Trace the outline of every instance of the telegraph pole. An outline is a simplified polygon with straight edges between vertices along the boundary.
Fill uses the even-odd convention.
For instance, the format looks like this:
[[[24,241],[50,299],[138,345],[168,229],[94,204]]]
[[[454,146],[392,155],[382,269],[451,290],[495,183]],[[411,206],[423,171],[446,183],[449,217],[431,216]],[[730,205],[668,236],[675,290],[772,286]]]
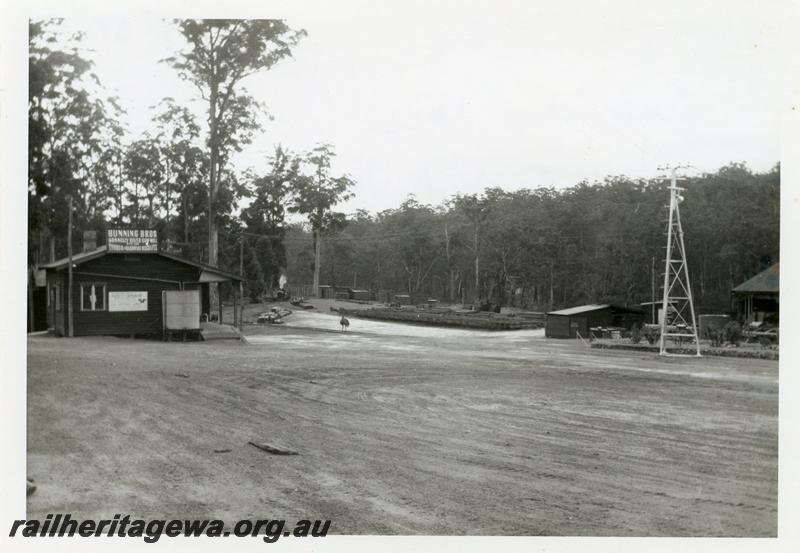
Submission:
[[[73,338],[74,334],[73,300],[73,270],[72,247],[72,196],[68,194],[68,224],[67,241],[68,263],[68,275],[67,298],[68,336]]]
[[[669,213],[665,264],[660,341],[660,355],[667,355],[666,340],[670,338],[681,340],[687,338],[694,340],[697,356],[701,355],[694,307],[687,264],[683,232],[680,217],[679,204],[684,200],[680,193],[686,190],[677,186],[677,167],[671,168]],[[674,318],[672,322],[668,321],[669,309],[673,310]]]
[[[243,267],[244,266],[243,261],[243,254],[244,238],[244,234],[240,234],[240,264],[239,268],[240,272],[240,276],[243,276],[244,272]]]
[[[651,260],[651,323],[654,324],[657,322],[656,317],[656,309],[655,305],[656,291],[655,266],[655,256],[653,256]]]

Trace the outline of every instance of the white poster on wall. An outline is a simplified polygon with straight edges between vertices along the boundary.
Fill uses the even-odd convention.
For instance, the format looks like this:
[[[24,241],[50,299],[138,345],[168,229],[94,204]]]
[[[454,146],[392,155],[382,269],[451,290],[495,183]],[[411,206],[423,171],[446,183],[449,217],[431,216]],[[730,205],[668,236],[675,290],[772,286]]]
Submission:
[[[118,291],[118,292],[108,292],[108,311],[147,311],[148,307],[147,300],[147,291]]]

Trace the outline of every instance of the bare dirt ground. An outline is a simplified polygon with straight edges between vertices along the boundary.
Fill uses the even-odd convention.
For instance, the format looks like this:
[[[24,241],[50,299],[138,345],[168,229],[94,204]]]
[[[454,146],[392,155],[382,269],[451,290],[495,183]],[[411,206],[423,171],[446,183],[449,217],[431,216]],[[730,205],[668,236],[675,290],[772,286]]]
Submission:
[[[574,341],[545,340],[541,331],[481,332],[352,320],[350,333],[338,333],[338,318],[326,313],[294,313],[284,325],[245,328],[250,342],[167,343],[111,338],[28,338],[28,469],[39,488],[28,500],[28,517],[68,511],[74,517],[110,518],[117,512],[139,517],[218,518],[234,523],[239,518],[332,519],[332,534],[466,534],[680,536],[775,536],[777,523],[778,365],[772,361],[726,358],[663,358],[635,352],[591,350]],[[274,456],[248,445],[249,441],[265,442],[297,451],[295,456]]]

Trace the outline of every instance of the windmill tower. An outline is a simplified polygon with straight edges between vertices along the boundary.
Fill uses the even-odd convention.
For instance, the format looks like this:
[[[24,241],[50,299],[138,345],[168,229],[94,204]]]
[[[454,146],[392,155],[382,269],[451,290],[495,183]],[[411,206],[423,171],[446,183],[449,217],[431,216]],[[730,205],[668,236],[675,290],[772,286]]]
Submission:
[[[660,342],[660,355],[668,355],[665,342],[669,339],[680,342],[693,340],[696,348],[696,355],[700,356],[700,347],[690,283],[679,206],[684,198],[679,194],[685,190],[677,186],[676,168],[671,168],[669,215],[667,231],[667,239],[662,308]]]

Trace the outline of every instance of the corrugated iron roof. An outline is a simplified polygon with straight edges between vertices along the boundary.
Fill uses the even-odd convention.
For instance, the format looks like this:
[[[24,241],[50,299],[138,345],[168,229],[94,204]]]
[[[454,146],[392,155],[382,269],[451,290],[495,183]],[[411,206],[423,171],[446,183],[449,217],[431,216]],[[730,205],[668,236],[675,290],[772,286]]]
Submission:
[[[779,293],[779,262],[775,264],[741,284],[732,289],[734,293]]]
[[[547,315],[559,315],[566,316],[579,314],[609,308],[615,311],[619,311],[633,313],[644,313],[644,310],[639,308],[616,305],[608,304],[587,304],[589,305],[577,306],[556,311],[548,312]]]
[[[231,280],[240,281],[244,280],[243,276],[232,273],[206,264],[188,260],[176,255],[159,251],[157,255],[200,268],[205,271],[221,275]]]
[[[107,254],[107,246],[103,245],[91,251],[79,253],[72,256],[73,266],[101,256]],[[67,266],[69,259],[65,257],[50,263],[40,265],[39,268],[44,269],[58,269]]]
[[[206,271],[220,275],[230,280],[240,281],[244,280],[242,276],[200,263],[185,259],[176,255],[160,251],[158,252],[126,252],[130,254],[141,255],[157,255],[182,263],[199,268],[204,271]],[[101,257],[107,254],[112,255],[120,255],[124,252],[109,252],[107,246],[103,245],[94,250],[73,255],[72,258],[73,266]],[[43,269],[62,269],[68,266],[68,258],[63,258],[39,267]]]
[[[549,312],[546,314],[559,315],[571,315],[603,309],[611,307],[611,304],[590,304],[588,305],[578,306],[560,310],[556,311]]]

